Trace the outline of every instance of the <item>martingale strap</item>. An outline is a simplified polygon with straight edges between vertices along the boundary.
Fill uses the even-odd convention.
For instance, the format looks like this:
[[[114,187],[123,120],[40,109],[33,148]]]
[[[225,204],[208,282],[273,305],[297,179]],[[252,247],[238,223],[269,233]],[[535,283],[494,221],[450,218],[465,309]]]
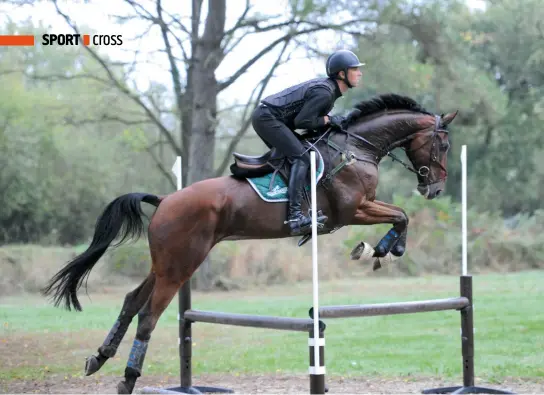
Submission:
[[[331,181],[337,173],[341,171],[344,167],[349,165],[356,161],[355,156],[352,152],[348,151],[343,151],[341,147],[329,140],[326,142],[329,146],[341,153],[342,161],[329,172],[324,176],[323,183]]]

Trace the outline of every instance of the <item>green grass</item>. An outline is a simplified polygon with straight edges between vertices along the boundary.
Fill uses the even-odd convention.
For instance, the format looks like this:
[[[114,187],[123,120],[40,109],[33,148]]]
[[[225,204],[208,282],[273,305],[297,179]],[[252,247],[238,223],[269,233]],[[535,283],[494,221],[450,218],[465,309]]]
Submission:
[[[356,375],[461,377],[460,334],[459,312],[447,311],[420,314],[326,320],[326,362],[328,375]],[[82,313],[69,312],[52,307],[43,299],[33,296],[4,298],[0,303],[0,380],[31,377],[37,378],[53,373],[69,376],[81,376],[85,357],[96,351],[116,319],[127,288],[112,293],[92,294],[92,302],[82,292],[80,298],[84,309]],[[474,277],[475,326],[475,364],[477,377],[498,382],[508,377],[544,379],[544,272],[526,272],[513,274],[478,275]],[[193,373],[306,373],[308,362],[307,334],[302,333],[196,323],[193,327]],[[320,305],[419,300],[457,296],[459,287],[458,276],[386,279],[370,278],[322,283],[320,291]],[[193,294],[193,308],[218,311],[306,318],[312,301],[311,284],[289,286],[242,292]],[[144,374],[179,374],[179,362],[177,340],[177,297],[163,315],[152,337],[146,358]],[[101,373],[122,375],[135,330],[135,319],[115,358],[102,368]]]

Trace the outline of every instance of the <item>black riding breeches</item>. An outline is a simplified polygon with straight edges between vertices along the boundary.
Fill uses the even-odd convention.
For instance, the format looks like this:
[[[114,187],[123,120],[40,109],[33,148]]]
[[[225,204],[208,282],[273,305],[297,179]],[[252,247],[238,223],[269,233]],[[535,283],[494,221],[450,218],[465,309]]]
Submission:
[[[305,148],[295,135],[293,131],[289,129],[286,125],[275,117],[269,108],[262,106],[258,106],[254,111],[252,117],[252,126],[256,132],[269,148],[274,147],[282,154],[291,158],[297,157],[309,165],[310,161],[310,157],[307,151],[304,155]]]

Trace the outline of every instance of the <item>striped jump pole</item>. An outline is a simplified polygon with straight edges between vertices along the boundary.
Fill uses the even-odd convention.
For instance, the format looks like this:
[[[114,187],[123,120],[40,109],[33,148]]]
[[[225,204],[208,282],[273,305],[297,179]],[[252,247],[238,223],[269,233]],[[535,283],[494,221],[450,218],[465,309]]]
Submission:
[[[317,178],[316,153],[312,150],[310,153],[311,164],[310,168],[311,178],[311,209],[312,231],[312,267],[313,289],[313,306],[312,310],[317,313],[313,315],[313,329],[310,333],[309,339],[310,357],[309,376],[310,374],[310,394],[325,394],[325,374],[324,351],[325,342],[324,331],[320,329],[319,320],[319,285],[318,272],[317,223]]]

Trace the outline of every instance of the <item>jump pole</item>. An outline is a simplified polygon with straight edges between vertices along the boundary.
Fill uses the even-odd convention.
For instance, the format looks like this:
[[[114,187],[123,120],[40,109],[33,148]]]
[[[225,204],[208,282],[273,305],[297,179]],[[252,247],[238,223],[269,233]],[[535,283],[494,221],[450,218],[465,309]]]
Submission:
[[[324,353],[325,339],[319,325],[319,282],[318,275],[317,220],[317,185],[316,175],[317,171],[316,160],[316,154],[314,150],[310,151],[311,195],[312,244],[312,254],[313,306],[312,311],[316,312],[313,316],[313,330],[310,334],[309,342],[310,350],[310,365],[309,369],[310,381],[310,394],[325,394],[325,372]],[[311,356],[313,350],[313,358]],[[313,339],[310,337],[313,334]]]
[[[467,162],[466,145],[463,145],[461,150],[460,161],[461,159],[462,177],[462,242],[462,276],[467,276],[468,272],[468,253],[467,242],[468,238],[467,223],[467,209],[468,205],[467,200]]]

